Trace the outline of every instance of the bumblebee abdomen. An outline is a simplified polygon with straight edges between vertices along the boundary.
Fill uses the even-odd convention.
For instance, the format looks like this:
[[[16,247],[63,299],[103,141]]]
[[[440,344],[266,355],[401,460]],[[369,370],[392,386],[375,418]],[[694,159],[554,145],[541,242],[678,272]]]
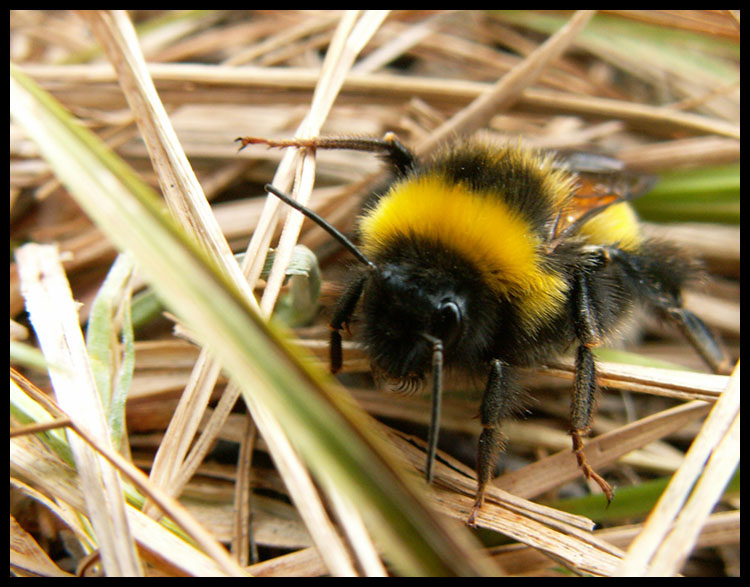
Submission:
[[[623,202],[608,207],[583,225],[579,230],[579,234],[588,240],[591,244],[606,245],[616,245],[624,250],[633,251],[641,245],[642,241],[638,220],[634,210],[629,203]]]

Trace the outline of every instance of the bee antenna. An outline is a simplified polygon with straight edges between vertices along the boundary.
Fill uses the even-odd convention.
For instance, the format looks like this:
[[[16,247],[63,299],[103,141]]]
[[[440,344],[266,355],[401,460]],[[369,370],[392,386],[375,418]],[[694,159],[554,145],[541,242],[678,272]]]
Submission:
[[[426,478],[428,483],[432,482],[434,465],[438,442],[438,438],[440,427],[440,418],[442,397],[443,361],[444,348],[442,340],[427,333],[421,333],[421,335],[432,347],[432,382],[433,386],[431,406],[431,418],[428,436],[427,458],[425,472]]]
[[[270,184],[265,184],[265,190],[274,195],[293,208],[297,210],[310,219],[327,232],[350,252],[360,261],[369,267],[370,269],[375,270],[376,266],[342,233],[315,212],[299,203]]]

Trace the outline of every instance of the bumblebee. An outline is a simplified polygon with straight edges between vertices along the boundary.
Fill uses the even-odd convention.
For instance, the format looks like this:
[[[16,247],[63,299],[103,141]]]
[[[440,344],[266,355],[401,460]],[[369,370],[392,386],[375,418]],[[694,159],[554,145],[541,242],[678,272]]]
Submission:
[[[588,156],[584,161],[585,172],[577,173],[554,156],[511,144],[500,146],[474,139],[459,142],[421,161],[389,132],[384,138],[340,137],[277,141],[249,137],[237,139],[243,148],[250,144],[315,149],[347,149],[377,153],[392,172],[387,187],[367,200],[358,223],[359,248],[316,214],[269,185],[265,188],[318,223],[358,258],[362,265],[355,269],[332,315],[330,350],[331,371],[335,373],[342,367],[342,333],[360,304],[363,320],[360,335],[376,377],[402,389],[419,385],[429,373],[432,381],[432,409],[425,477],[431,481],[439,428],[443,370],[451,368],[484,375],[486,384],[480,410],[482,428],[477,455],[478,494],[467,523],[474,525],[484,499],[484,492],[504,443],[501,424],[523,406],[518,369],[538,366],[575,347],[575,376],[571,404],[570,429],[573,449],[583,474],[599,484],[610,501],[613,488],[586,463],[583,440],[592,423],[597,386],[596,362],[592,350],[617,331],[636,303],[647,306],[680,329],[712,369],[720,371],[726,362],[722,349],[702,321],[682,306],[681,289],[698,274],[698,266],[666,242],[644,238],[629,200],[637,191],[634,181],[616,181],[617,161]]]

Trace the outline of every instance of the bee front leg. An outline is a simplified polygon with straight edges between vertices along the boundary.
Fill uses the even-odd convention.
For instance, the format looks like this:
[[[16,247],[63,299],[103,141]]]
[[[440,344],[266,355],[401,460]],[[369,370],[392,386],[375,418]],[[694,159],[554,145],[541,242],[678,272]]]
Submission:
[[[335,374],[339,372],[343,364],[342,349],[342,339],[340,331],[347,325],[361,296],[366,281],[368,277],[368,273],[363,273],[358,276],[350,283],[338,302],[332,319],[330,325],[331,330],[330,337],[330,371]]]
[[[477,459],[477,471],[478,485],[476,499],[467,521],[468,525],[475,526],[479,512],[484,502],[484,495],[486,486],[490,480],[499,455],[503,451],[505,438],[501,430],[501,426],[503,419],[512,414],[518,407],[520,399],[520,392],[515,371],[507,365],[496,359],[492,361],[491,368],[482,402],[480,414],[483,428],[479,441]]]

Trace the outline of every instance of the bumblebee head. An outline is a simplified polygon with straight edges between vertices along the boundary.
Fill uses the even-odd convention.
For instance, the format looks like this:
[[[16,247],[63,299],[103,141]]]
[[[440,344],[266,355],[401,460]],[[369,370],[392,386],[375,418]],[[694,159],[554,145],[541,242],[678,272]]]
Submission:
[[[438,280],[426,270],[421,271],[395,264],[387,264],[373,271],[365,286],[363,294],[363,311],[364,319],[363,338],[369,352],[374,369],[380,376],[388,379],[418,381],[433,363],[434,340],[440,341],[446,357],[450,362],[466,333],[465,320],[468,300],[455,284]]]

